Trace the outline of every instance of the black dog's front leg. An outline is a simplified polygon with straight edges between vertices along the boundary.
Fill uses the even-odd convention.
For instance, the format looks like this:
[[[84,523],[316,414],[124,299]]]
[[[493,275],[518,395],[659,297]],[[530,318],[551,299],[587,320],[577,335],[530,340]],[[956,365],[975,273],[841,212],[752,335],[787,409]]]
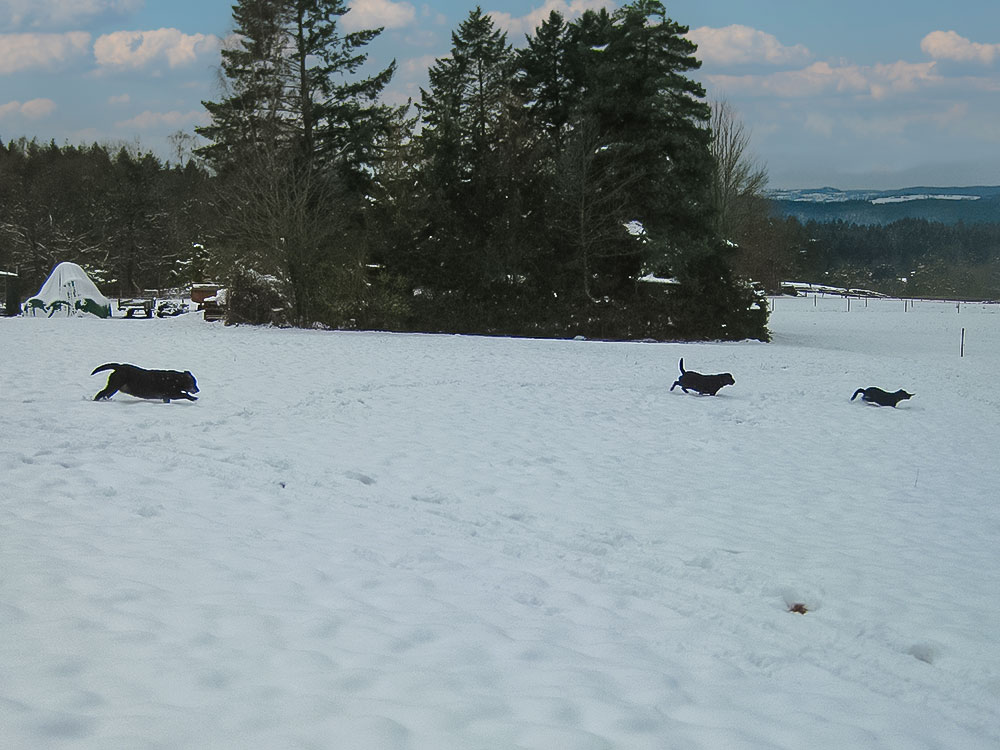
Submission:
[[[177,395],[166,396],[161,399],[165,403],[169,403],[173,400],[185,399],[196,402],[197,398],[185,393],[175,394]]]

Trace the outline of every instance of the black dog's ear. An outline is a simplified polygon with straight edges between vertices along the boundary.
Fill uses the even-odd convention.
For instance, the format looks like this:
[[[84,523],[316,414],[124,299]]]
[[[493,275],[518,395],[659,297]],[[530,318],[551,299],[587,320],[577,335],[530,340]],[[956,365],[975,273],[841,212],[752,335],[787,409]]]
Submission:
[[[186,370],[185,373],[185,374],[189,376],[193,376],[190,370]]]

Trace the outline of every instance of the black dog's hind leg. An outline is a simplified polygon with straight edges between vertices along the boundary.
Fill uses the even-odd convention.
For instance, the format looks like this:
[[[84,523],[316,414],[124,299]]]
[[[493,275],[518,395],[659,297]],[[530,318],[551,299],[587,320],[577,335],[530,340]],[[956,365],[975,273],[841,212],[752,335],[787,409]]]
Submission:
[[[93,400],[109,400],[114,394],[118,392],[118,387],[112,385],[111,378],[105,388],[95,395]]]

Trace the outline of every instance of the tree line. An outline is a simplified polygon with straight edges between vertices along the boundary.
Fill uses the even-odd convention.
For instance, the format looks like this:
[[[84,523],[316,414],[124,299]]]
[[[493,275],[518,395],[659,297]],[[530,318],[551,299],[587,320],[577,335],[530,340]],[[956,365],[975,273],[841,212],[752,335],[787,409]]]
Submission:
[[[788,258],[791,270],[805,279],[855,288],[865,288],[895,296],[995,300],[1000,300],[1000,223],[948,224],[920,219],[904,219],[885,225],[862,225],[840,221],[801,223],[793,218],[785,224],[792,256]]]
[[[555,11],[517,49],[479,7],[452,32],[452,50],[430,67],[427,86],[413,106],[390,106],[381,99],[396,64],[371,72],[365,50],[381,30],[344,33],[339,22],[347,9],[343,0],[239,0],[233,10],[236,43],[222,51],[222,90],[217,100],[204,102],[211,121],[196,131],[204,140],[194,159],[170,165],[135,149],[77,148],[13,141],[0,151],[0,264],[15,264],[37,282],[57,260],[75,260],[120,294],[217,277],[230,287],[230,318],[235,322],[283,321],[294,325],[613,338],[767,338],[767,307],[744,276],[735,236],[751,236],[762,215],[760,170],[719,167],[746,143],[721,143],[703,87],[688,76],[700,66],[685,27],[669,19],[659,0],[636,0],[615,11],[589,10],[570,23]]]
[[[150,153],[123,146],[115,150],[96,144],[89,147],[59,146],[22,138],[0,145],[0,269],[18,269],[22,293],[35,292],[58,262],[69,260],[84,266],[108,295],[130,296],[145,288],[165,288],[189,284],[205,271],[205,258],[200,257],[200,245],[212,221],[205,198],[211,177],[192,161],[183,166],[166,165]]]

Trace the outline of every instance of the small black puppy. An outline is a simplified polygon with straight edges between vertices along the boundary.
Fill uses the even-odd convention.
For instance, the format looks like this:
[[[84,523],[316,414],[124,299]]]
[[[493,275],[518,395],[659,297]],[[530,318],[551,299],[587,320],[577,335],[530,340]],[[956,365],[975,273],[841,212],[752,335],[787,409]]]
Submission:
[[[94,369],[91,375],[107,370],[112,370],[105,388],[94,396],[94,400],[108,400],[118,391],[140,398],[149,399],[161,399],[167,404],[173,399],[198,400],[191,394],[199,391],[195,378],[190,371],[148,370],[130,364],[108,363]]]
[[[706,375],[684,369],[683,357],[681,358],[679,364],[681,374],[671,387],[671,392],[678,384],[686,394],[690,389],[702,394],[715,395],[723,386],[736,384],[733,376],[729,373]]]
[[[867,388],[860,388],[855,392],[851,398],[852,401],[860,394],[865,402],[873,403],[879,406],[887,406],[896,407],[899,401],[911,398],[915,394],[911,394],[901,389],[891,393],[883,390],[877,387],[869,387]]]

